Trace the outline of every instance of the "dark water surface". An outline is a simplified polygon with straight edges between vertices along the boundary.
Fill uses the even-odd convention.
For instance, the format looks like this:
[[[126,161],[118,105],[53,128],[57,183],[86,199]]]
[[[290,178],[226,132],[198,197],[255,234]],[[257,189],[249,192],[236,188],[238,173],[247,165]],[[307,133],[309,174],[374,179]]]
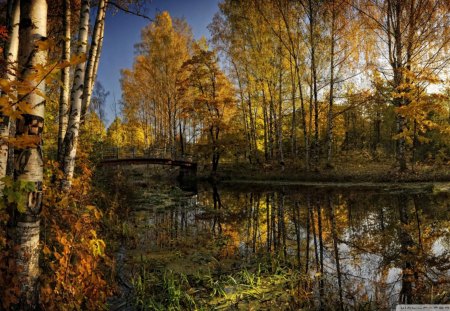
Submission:
[[[364,189],[303,186],[258,186],[254,185],[212,186],[207,184],[199,186],[197,194],[184,197],[165,206],[157,200],[141,201],[134,210],[132,222],[138,231],[131,254],[151,262],[152,269],[159,268],[168,271],[177,271],[187,276],[186,281],[192,288],[192,296],[198,298],[212,309],[279,310],[318,309],[330,310],[349,309],[372,310],[387,310],[399,303],[425,303],[450,304],[450,192],[435,192],[432,187],[415,187],[407,189],[377,186]],[[193,277],[208,272],[220,290],[216,292]],[[242,283],[251,285],[239,286],[238,282],[225,281],[224,274],[234,280],[245,272],[249,274]]]

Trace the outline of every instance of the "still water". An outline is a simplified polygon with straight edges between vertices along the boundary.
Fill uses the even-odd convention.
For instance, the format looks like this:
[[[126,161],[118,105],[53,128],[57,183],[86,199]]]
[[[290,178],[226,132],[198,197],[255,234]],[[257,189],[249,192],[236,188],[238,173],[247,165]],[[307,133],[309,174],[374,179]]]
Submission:
[[[389,186],[347,187],[226,185],[216,186],[199,184],[197,194],[183,194],[164,207],[152,193],[143,194],[150,200],[141,199],[136,205],[129,222],[137,229],[128,253],[152,263],[151,267],[183,273],[192,289],[192,296],[202,297],[201,301],[215,309],[272,310],[317,310],[357,309],[362,310],[388,310],[400,303],[423,303],[450,304],[450,193],[427,187],[393,188]],[[208,273],[218,282],[222,280],[221,290],[212,292],[211,288],[188,277]],[[243,270],[257,280],[245,287],[238,285],[239,281],[225,283],[224,274],[235,281]]]

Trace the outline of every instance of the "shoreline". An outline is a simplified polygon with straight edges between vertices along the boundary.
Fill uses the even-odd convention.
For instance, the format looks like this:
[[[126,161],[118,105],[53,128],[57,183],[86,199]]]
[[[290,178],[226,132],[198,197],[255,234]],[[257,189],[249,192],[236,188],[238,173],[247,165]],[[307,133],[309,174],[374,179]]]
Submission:
[[[373,190],[385,192],[386,191],[405,191],[422,192],[445,193],[450,193],[450,181],[442,182],[444,181],[430,182],[362,182],[334,182],[330,181],[326,182],[306,181],[260,180],[243,180],[233,179],[231,180],[226,180],[218,182],[221,185],[235,187],[239,186],[244,187],[254,186],[261,187],[267,186],[268,187],[300,187],[316,189],[334,189],[343,190],[347,189],[356,190]]]
[[[387,165],[369,165],[364,166],[360,165],[350,165],[344,166],[334,169],[324,169],[318,172],[308,171],[293,167],[287,167],[283,170],[279,169],[266,170],[256,167],[240,166],[222,166],[217,173],[212,176],[208,170],[199,171],[197,177],[197,181],[206,181],[229,186],[233,184],[244,186],[252,185],[265,186],[269,185],[276,186],[296,186],[316,188],[351,188],[372,189],[385,188],[390,190],[399,189],[422,189],[427,188],[434,191],[443,192],[450,192],[450,168],[446,167],[437,168],[423,167],[401,173]]]

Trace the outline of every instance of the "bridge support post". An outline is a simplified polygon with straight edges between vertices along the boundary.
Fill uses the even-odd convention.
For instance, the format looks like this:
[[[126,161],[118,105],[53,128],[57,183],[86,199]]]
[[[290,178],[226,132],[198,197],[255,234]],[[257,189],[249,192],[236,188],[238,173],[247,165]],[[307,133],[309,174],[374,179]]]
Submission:
[[[196,175],[197,177],[197,165],[198,164],[194,163],[189,167],[187,167],[181,166],[179,171],[178,180],[179,180],[181,189],[185,190],[190,191],[196,192],[197,190]]]

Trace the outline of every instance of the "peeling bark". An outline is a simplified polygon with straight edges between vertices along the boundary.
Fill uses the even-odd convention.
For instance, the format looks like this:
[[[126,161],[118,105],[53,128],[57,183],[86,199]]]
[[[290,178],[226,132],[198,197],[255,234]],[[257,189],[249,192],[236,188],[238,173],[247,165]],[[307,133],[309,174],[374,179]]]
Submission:
[[[66,67],[61,70],[61,78],[62,84],[60,90],[59,113],[58,142],[58,160],[61,162],[63,158],[63,143],[67,128],[69,108],[70,92],[70,67]],[[64,38],[62,56],[62,62],[67,62],[70,60],[71,48],[71,5],[70,0],[63,0],[63,9],[64,13],[63,24]]]
[[[82,109],[81,114],[81,122],[83,122],[86,114],[89,108],[92,95],[93,88],[96,76],[103,38],[105,17],[106,9],[107,5],[105,0],[100,0],[98,4],[98,9],[93,32],[91,46],[89,52],[89,56],[87,61],[86,70],[84,78],[83,93]]]
[[[8,29],[9,40],[6,47],[4,54],[7,63],[6,67],[5,78],[11,81],[16,79],[18,53],[19,39],[20,6],[20,0],[12,0],[8,5],[10,6],[8,14],[9,14]],[[9,125],[10,121],[9,117],[2,114],[0,114],[2,121],[0,124],[0,179],[6,176],[9,150],[8,145],[6,140],[9,135],[10,126]],[[5,185],[0,181],[0,195]]]
[[[8,236],[12,252],[13,259],[16,264],[20,287],[18,309],[23,310],[37,309],[38,304],[39,254],[40,214],[42,203],[42,187],[43,175],[42,142],[41,136],[43,132],[45,99],[36,93],[45,93],[45,81],[30,81],[36,89],[29,93],[25,98],[29,105],[28,114],[21,114],[22,118],[17,123],[16,137],[27,135],[36,138],[36,144],[23,149],[15,148],[15,164],[14,173],[16,181],[28,182],[34,184],[34,191],[27,193],[28,199],[25,206],[25,212],[19,212],[14,204],[9,206],[10,218],[8,226]],[[20,78],[26,82],[29,75],[33,75],[37,65],[46,65],[47,51],[39,50],[36,43],[40,41],[46,40],[47,30],[47,0],[33,0],[31,1],[20,1],[20,9],[21,13],[19,43],[20,49],[19,62],[23,70]]]
[[[79,63],[76,67],[71,96],[71,111],[69,117],[67,132],[66,133],[63,144],[63,162],[62,164],[64,175],[61,185],[64,191],[68,191],[70,188],[74,172],[76,152],[78,143],[81,113],[84,89],[83,84],[86,70],[85,63]],[[78,37],[79,45],[77,51],[78,56],[86,53],[87,49],[89,26],[90,0],[83,0],[80,12],[80,25]]]

